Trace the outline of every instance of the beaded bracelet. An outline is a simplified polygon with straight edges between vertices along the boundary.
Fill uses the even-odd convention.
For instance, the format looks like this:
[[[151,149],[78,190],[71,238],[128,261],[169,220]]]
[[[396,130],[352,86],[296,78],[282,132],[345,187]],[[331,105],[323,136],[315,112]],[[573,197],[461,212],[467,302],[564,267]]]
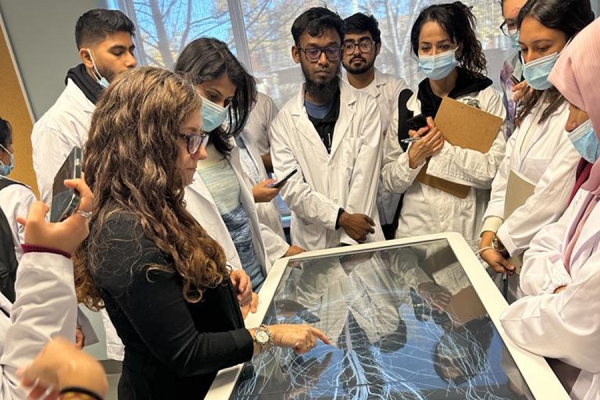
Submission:
[[[102,397],[92,391],[84,388],[78,387],[66,387],[60,391],[59,396],[59,400],[75,399],[80,400],[102,400]]]

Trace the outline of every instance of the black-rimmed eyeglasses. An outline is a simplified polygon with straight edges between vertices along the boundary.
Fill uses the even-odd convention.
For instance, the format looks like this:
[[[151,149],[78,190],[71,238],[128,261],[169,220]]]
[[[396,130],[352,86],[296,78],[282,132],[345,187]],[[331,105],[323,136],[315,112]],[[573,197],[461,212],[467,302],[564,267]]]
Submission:
[[[344,41],[342,46],[346,54],[350,55],[354,53],[356,47],[358,47],[361,53],[368,53],[372,50],[373,46],[376,42],[369,38],[361,38],[358,42],[350,40]]]
[[[298,50],[304,52],[306,59],[310,62],[317,62],[320,58],[322,53],[325,53],[327,60],[332,62],[340,60],[341,52],[341,47],[335,47],[326,47],[325,48],[315,47],[305,48],[297,47]]]
[[[512,31],[513,32],[518,29],[516,20],[511,19],[507,19],[500,25],[500,29],[505,36],[510,36]]]
[[[187,150],[190,155],[196,154],[201,147],[206,147],[209,137],[209,133],[193,134],[185,134],[181,133],[177,136],[186,141],[187,146]]]

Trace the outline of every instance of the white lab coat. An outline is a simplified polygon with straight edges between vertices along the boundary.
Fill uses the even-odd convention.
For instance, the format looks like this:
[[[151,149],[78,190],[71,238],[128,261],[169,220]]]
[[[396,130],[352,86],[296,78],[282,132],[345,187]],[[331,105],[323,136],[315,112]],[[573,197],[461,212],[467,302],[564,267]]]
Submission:
[[[408,87],[404,79],[396,77],[390,74],[383,73],[379,69],[375,68],[374,81],[363,89],[354,89],[368,94],[376,99],[379,107],[382,125],[382,130],[386,135],[393,116],[394,110],[397,110],[397,105],[400,92]],[[348,83],[347,73],[344,73],[344,81]]]
[[[15,183],[0,190],[0,207],[5,214],[9,223],[13,238],[16,258],[19,263],[22,255],[21,243],[24,243],[24,227],[16,221],[17,216],[27,217],[31,204],[36,200],[35,196],[29,187],[19,183]],[[8,178],[0,175],[0,179],[11,180]]]
[[[41,200],[50,206],[52,195],[52,188],[55,176],[74,146],[83,147],[87,140],[90,126],[91,116],[94,110],[95,106],[76,85],[72,80],[68,79],[67,86],[55,103],[34,125],[31,138],[33,151],[32,156]]]
[[[397,106],[400,92],[408,87],[403,79],[394,77],[393,75],[386,74],[375,68],[374,80],[371,84],[362,89],[356,89],[374,97],[378,104],[380,112],[382,125],[382,129],[384,136],[389,133],[397,137],[397,131],[392,131],[389,129],[393,114],[398,112]],[[401,195],[394,193],[385,190],[381,182],[378,188],[377,205],[379,213],[379,217],[382,224],[392,224],[395,214]],[[347,73],[344,76],[347,83]],[[382,145],[382,151],[386,148]]]
[[[262,202],[255,204],[261,228],[261,233],[268,258],[271,264],[283,256],[288,250],[290,246],[286,240],[284,231],[281,222],[281,218],[277,200],[275,199],[267,203]],[[261,158],[261,154],[248,138],[251,134],[245,129],[240,135],[259,174],[259,181],[255,183],[254,178],[249,166],[241,159],[243,181],[251,192],[256,184],[269,178]]]
[[[386,154],[382,170],[382,180],[385,188],[390,191],[404,194],[403,204],[396,234],[397,238],[445,232],[457,232],[463,235],[473,249],[477,248],[482,218],[489,199],[489,191],[498,167],[504,156],[506,138],[502,127],[498,133],[489,151],[485,154],[472,150],[453,146],[446,142],[441,150],[430,158],[427,173],[433,176],[472,187],[466,198],[462,199],[437,189],[420,183],[416,178],[424,164],[414,169],[410,169],[408,161],[408,153],[404,153],[398,142],[397,136],[387,135],[385,140]],[[506,114],[501,96],[496,90],[489,87],[478,92],[462,96],[455,100],[467,103],[478,103],[482,110],[505,119]],[[407,106],[416,116],[422,112],[416,92],[408,101]],[[390,130],[398,132],[398,116],[394,114]]]
[[[341,80],[340,85],[341,95],[339,116],[334,131],[331,154],[328,154],[304,107],[304,86],[300,89],[298,94],[288,102],[273,121],[270,132],[272,161],[276,175],[282,177],[296,168],[300,169],[281,190],[281,196],[292,211],[291,231],[292,243],[307,250],[314,250],[335,247],[341,243],[356,244],[341,228],[335,229],[339,207],[350,213],[363,213],[370,216],[376,223],[375,234],[366,236],[369,242],[383,240],[376,204],[376,198],[381,159],[381,121],[377,102],[370,96],[359,92]]]
[[[16,370],[31,363],[47,342],[54,337],[61,336],[74,342],[77,316],[77,303],[73,280],[73,270],[71,261],[61,255],[46,253],[26,253],[22,258],[17,272],[16,289],[16,300],[12,307],[7,299],[0,294],[0,305],[5,311],[10,312],[11,318],[6,317],[4,313],[0,313],[0,366],[2,373],[0,380],[0,398],[5,400],[27,399],[27,393],[19,387],[19,379],[16,375]]]
[[[200,175],[195,173],[193,183],[185,188],[185,196],[186,208],[190,213],[215,241],[219,243],[224,250],[227,262],[235,268],[243,268],[237,251],[225,224],[208,189]],[[271,267],[264,242],[261,233],[261,229],[252,192],[244,183],[244,177],[238,148],[234,145],[231,151],[229,161],[240,185],[241,201],[248,215],[253,244],[257,258],[262,266],[265,277]]]
[[[520,127],[515,130],[507,143],[506,156],[500,165],[497,175],[493,182],[491,196],[484,218],[495,216],[504,219],[504,209],[508,176],[511,170],[522,179],[535,186],[535,191],[521,207],[517,208],[509,218],[504,221],[496,233],[512,257],[527,251],[532,238],[545,226],[556,221],[563,214],[575,183],[575,175],[580,156],[569,139],[564,129],[569,113],[568,105],[566,101],[555,113],[540,124],[537,123],[542,112],[536,117],[540,108],[536,107],[524,120]],[[544,110],[548,104],[542,104]],[[529,138],[525,139],[526,134]]]
[[[596,206],[589,217],[572,252],[569,273],[565,269],[564,258],[565,250],[576,229],[587,204],[593,195],[586,190],[579,190],[572,202],[563,215],[556,223],[546,226],[534,238],[526,254],[520,277],[522,289],[526,296],[518,300],[507,308],[501,316],[501,323],[506,332],[515,343],[532,352],[546,357],[558,359],[582,370],[570,394],[573,399],[596,399],[600,390],[600,300],[598,293],[600,285],[600,231],[597,224],[600,219],[600,207]],[[566,289],[557,294],[553,294],[556,288],[566,285]]]
[[[261,155],[270,154],[270,145],[268,133],[271,124],[278,112],[278,109],[273,99],[264,93],[258,92],[255,105],[250,114],[245,130],[251,133],[246,137],[258,150]]]

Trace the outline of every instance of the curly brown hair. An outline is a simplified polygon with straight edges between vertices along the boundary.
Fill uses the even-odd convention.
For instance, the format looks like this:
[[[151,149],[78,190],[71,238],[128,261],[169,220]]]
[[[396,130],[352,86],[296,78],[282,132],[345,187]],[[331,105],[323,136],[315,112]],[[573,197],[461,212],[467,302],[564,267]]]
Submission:
[[[177,163],[178,153],[177,134],[184,121],[201,107],[201,99],[191,82],[184,77],[169,71],[152,67],[141,67],[127,72],[118,77],[101,96],[92,117],[88,140],[84,148],[83,173],[96,198],[90,223],[91,234],[74,254],[75,285],[79,301],[95,311],[102,308],[103,304],[93,278],[95,270],[99,264],[94,250],[95,234],[114,212],[125,212],[133,214],[139,222],[143,232],[173,263],[167,266],[151,265],[150,268],[177,272],[183,281],[183,298],[192,303],[202,300],[203,289],[221,284],[229,275],[223,250],[206,232],[187,211],[184,202],[184,176]]]

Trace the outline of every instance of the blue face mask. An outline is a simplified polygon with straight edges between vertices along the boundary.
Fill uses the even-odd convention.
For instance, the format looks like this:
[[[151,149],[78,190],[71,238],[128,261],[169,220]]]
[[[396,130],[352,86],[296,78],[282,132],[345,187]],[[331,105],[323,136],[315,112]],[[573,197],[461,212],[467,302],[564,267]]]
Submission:
[[[569,138],[576,149],[584,159],[590,163],[594,163],[600,156],[600,144],[593,128],[592,121],[589,119],[572,131],[567,133]]]
[[[527,63],[523,63],[523,75],[529,86],[537,90],[545,90],[551,87],[552,85],[548,80],[549,75],[558,58],[559,54],[555,52],[551,54]]]
[[[93,68],[94,69],[96,82],[102,86],[102,87],[106,88],[110,85],[109,84],[108,80],[100,74],[93,59],[92,54],[90,50],[88,50],[88,53],[92,62]]]
[[[519,49],[520,47],[518,42],[519,36],[518,30],[514,30],[508,32],[511,45],[511,48],[515,49]]]
[[[202,106],[201,110],[202,120],[202,130],[205,132],[211,132],[223,124],[228,114],[229,108],[220,106],[203,97],[202,98]]]
[[[419,56],[419,68],[429,79],[438,80],[445,78],[453,71],[458,63],[455,56],[456,49],[454,49],[443,53],[431,56]]]
[[[0,147],[10,155],[10,163],[9,165],[5,165],[1,160],[0,163],[0,175],[4,176],[8,176],[10,173],[14,168],[15,162],[14,158],[14,154],[8,151],[4,146],[0,145]]]

